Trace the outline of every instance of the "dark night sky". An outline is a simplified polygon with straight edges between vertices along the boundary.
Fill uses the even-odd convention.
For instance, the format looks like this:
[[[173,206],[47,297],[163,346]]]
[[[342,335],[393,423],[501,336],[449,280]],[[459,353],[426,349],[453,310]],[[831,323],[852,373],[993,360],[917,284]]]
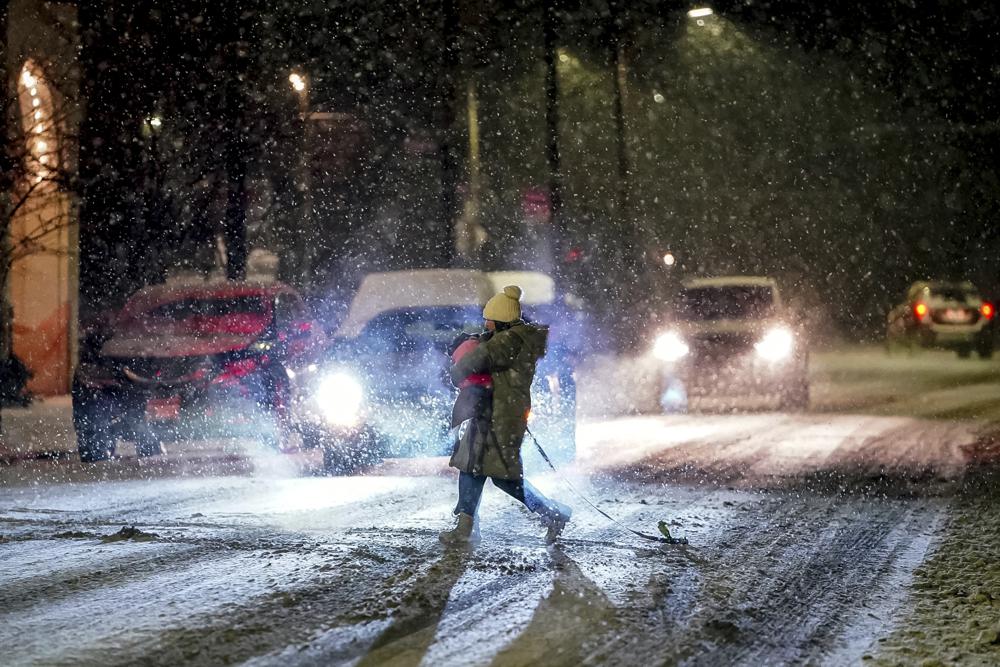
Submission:
[[[296,113],[286,74],[299,66],[313,76],[311,105],[318,110],[349,111],[371,125],[375,153],[385,163],[351,178],[366,181],[359,196],[373,200],[356,209],[369,220],[380,215],[377,206],[412,175],[386,179],[392,155],[408,131],[435,124],[441,71],[440,1],[415,3],[344,2],[248,3],[253,11],[189,0],[175,0],[157,5],[80,1],[91,117],[84,129],[82,167],[88,187],[83,227],[101,231],[84,236],[84,284],[90,266],[99,285],[113,254],[124,267],[136,265],[127,243],[142,229],[142,249],[162,237],[175,246],[179,227],[169,215],[152,227],[135,187],[137,172],[148,171],[148,150],[137,139],[143,118],[155,110],[189,124],[175,155],[188,162],[189,183],[222,183],[219,142],[231,142],[233,127],[258,140],[256,161],[286,174],[297,159],[288,138],[299,130],[281,124]],[[913,144],[925,133],[966,157],[952,172],[967,184],[947,195],[959,203],[944,212],[955,220],[972,211],[976,228],[958,227],[952,255],[960,261],[970,243],[993,243],[991,213],[998,206],[996,193],[978,185],[976,175],[996,168],[1000,77],[992,46],[1000,41],[1000,8],[983,3],[906,1],[817,3],[804,0],[723,0],[710,4],[720,16],[797,63],[805,62],[801,52],[818,56],[812,62],[834,63],[815,77],[830,77],[830,89],[842,84],[843,68],[853,71],[865,91],[889,92],[899,117],[884,125]],[[514,193],[520,183],[544,179],[540,145],[539,73],[541,4],[538,0],[457,2],[467,32],[463,58],[484,73],[482,123],[493,135],[484,139],[488,169],[498,165],[494,180]],[[565,20],[560,41],[580,56],[590,72],[607,72],[610,14],[607,0],[571,0],[560,3]],[[596,141],[596,150],[578,150],[578,157],[597,157],[576,188],[584,192],[614,164],[606,127],[590,128],[580,112],[606,116],[604,87],[572,101],[580,104],[566,122]],[[702,3],[620,1],[629,29],[663,36],[667,44],[684,29],[687,10]],[[688,218],[701,207],[726,220],[728,201],[699,198],[690,194]],[[905,245],[934,244],[908,220],[897,222]],[[210,190],[178,195],[183,208],[206,210],[211,201],[197,200]],[[765,137],[749,137],[758,161],[771,159]],[[722,136],[717,159],[727,159],[733,138]],[[886,294],[866,306],[876,320]],[[636,90],[643,90],[642,62],[635,62]],[[879,233],[885,221],[868,220],[869,232]],[[242,68],[244,85],[235,85],[232,73]],[[882,282],[909,280],[902,270]],[[871,181],[853,186],[869,197]],[[781,96],[785,91],[770,88],[763,96]],[[504,120],[520,113],[520,127]],[[902,254],[898,266],[906,269],[910,255]],[[525,98],[506,100],[519,90]],[[933,230],[941,239],[953,232]]]
[[[800,44],[812,49],[824,49],[841,55],[886,83],[911,105],[951,121],[966,123],[994,122],[1000,115],[1000,63],[996,56],[996,46],[1000,41],[1000,7],[995,3],[972,0],[931,1],[913,0],[888,0],[881,2],[843,2],[819,3],[806,0],[725,0],[717,4],[719,10],[779,31],[788,31]]]

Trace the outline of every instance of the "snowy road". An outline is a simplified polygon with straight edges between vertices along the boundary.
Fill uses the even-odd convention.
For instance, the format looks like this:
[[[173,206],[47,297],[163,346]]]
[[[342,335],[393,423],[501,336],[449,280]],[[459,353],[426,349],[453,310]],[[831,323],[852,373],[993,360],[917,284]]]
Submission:
[[[237,449],[193,444],[164,461],[124,460],[87,468],[72,461],[25,461],[0,468],[0,644],[3,664],[292,664],[493,665],[858,663],[905,615],[913,572],[934,551],[955,501],[953,494],[994,425],[987,419],[926,420],[916,416],[819,413],[796,415],[761,412],[592,418],[580,426],[580,460],[567,476],[573,485],[623,522],[650,532],[661,519],[690,540],[688,547],[639,542],[598,516],[553,474],[537,478],[538,486],[575,506],[576,514],[560,545],[546,549],[541,528],[500,492],[489,487],[482,509],[484,543],[469,553],[445,553],[435,539],[454,503],[454,479],[442,459],[392,461],[354,477],[330,478],[298,474],[316,461],[249,457]],[[847,386],[819,388],[838,396]]]

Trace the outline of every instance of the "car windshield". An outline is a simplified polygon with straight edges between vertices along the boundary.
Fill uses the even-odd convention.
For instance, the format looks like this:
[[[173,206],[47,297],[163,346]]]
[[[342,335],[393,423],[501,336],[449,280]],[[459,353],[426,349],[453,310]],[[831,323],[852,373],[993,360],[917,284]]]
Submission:
[[[763,317],[769,313],[773,305],[773,297],[771,288],[767,286],[721,286],[719,287],[704,287],[683,289],[677,300],[678,315],[683,319],[693,321],[701,321],[727,319],[747,319]]]
[[[124,319],[120,328],[128,333],[159,332],[180,335],[213,335],[224,334],[259,335],[265,330],[270,320],[270,314],[266,299],[261,294],[218,297],[188,297],[158,302]]]
[[[367,324],[362,334],[362,340],[370,347],[374,345],[385,352],[407,352],[426,351],[432,349],[445,350],[458,334],[463,332],[470,333],[481,331],[483,327],[482,311],[479,306],[469,307],[432,307],[391,311],[380,315]]]
[[[976,291],[967,287],[948,285],[940,285],[931,287],[931,296],[938,299],[966,303],[978,301],[981,299]]]

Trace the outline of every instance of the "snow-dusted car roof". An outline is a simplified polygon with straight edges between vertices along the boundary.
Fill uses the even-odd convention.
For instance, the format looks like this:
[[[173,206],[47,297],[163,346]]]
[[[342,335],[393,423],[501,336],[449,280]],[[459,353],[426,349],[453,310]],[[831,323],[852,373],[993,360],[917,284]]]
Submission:
[[[953,288],[971,290],[977,290],[976,286],[970,281],[925,280],[924,280],[913,283],[910,288],[911,290],[918,289],[932,289]]]
[[[685,288],[717,287],[736,286],[768,286],[776,289],[776,282],[773,278],[758,276],[719,276],[715,277],[697,278],[687,280],[682,283]]]
[[[254,296],[273,297],[279,294],[296,294],[295,290],[289,286],[278,282],[256,282],[204,281],[187,280],[176,281],[144,287],[130,296],[122,310],[123,315],[141,312],[166,302],[189,298],[203,299],[208,298],[229,298],[243,296]]]
[[[506,285],[518,285],[522,290],[521,304],[530,306],[550,304],[554,302],[556,298],[555,282],[553,278],[541,272],[529,271],[495,271],[486,273],[492,284],[494,293],[500,292]]]
[[[482,305],[493,293],[492,283],[482,271],[458,269],[423,269],[368,274],[363,280],[351,303],[347,316],[337,331],[337,336],[351,338],[359,336],[367,323],[381,313],[412,307],[421,307],[463,305],[475,306]]]
[[[339,337],[352,338],[359,336],[370,321],[381,313],[413,307],[456,306],[483,306],[488,299],[507,285],[519,285],[523,291],[522,302],[527,305],[551,304],[555,297],[555,287],[553,279],[542,273],[526,271],[509,271],[487,272],[464,269],[420,269],[367,274],[353,299],[347,315],[335,334]]]

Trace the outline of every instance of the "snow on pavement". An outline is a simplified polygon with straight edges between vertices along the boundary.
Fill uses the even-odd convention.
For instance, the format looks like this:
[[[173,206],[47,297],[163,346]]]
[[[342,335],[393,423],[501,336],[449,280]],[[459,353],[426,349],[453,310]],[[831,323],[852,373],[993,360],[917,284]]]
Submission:
[[[563,477],[547,474],[532,480],[540,489],[574,506],[574,518],[557,548],[544,547],[541,527],[505,495],[489,486],[482,507],[483,544],[469,552],[444,552],[436,533],[448,524],[455,499],[455,477],[442,458],[393,460],[350,477],[315,477],[316,451],[292,457],[267,456],[238,443],[183,443],[158,460],[124,459],[84,466],[72,459],[24,460],[0,467],[0,642],[4,664],[212,664],[247,661],[256,665],[675,664],[855,664],[888,636],[895,656],[904,655],[908,637],[899,620],[929,618],[939,593],[925,595],[917,612],[908,612],[914,568],[932,566],[953,512],[954,490],[980,462],[977,448],[992,432],[1000,394],[996,364],[926,355],[910,361],[864,351],[816,358],[813,413],[705,408],[685,416],[628,416],[638,405],[625,390],[654,380],[649,367],[610,364],[602,385],[599,364],[582,377],[579,458]],[[627,526],[654,533],[659,520],[691,541],[688,547],[640,541],[589,508],[576,490]],[[962,654],[963,633],[948,631],[949,657]],[[982,561],[982,551],[960,553],[965,571]],[[963,574],[944,575],[933,577],[954,589]],[[990,645],[979,644],[975,656],[989,655]],[[622,399],[595,405],[602,395]],[[961,543],[975,545],[974,530]],[[35,431],[36,448],[47,437]]]
[[[991,428],[987,422],[972,420],[946,422],[899,417],[867,417],[836,415],[801,415],[768,413],[701,416],[638,417],[583,423],[578,429],[581,467],[599,469],[626,467],[639,461],[661,473],[668,470],[687,471],[688,478],[702,475],[744,485],[786,476],[797,477],[820,471],[879,474],[889,468],[898,472],[931,473],[946,479],[959,475],[969,459],[966,451]]]
[[[579,460],[565,482],[551,474],[533,481],[577,509],[560,547],[546,550],[539,527],[511,500],[490,487],[482,505],[483,545],[469,553],[447,554],[437,545],[436,532],[448,524],[454,501],[454,479],[443,459],[393,460],[354,477],[282,477],[269,463],[250,475],[229,475],[230,458],[202,462],[199,476],[187,477],[174,466],[142,480],[148,462],[128,458],[91,467],[64,461],[34,461],[0,469],[1,582],[0,640],[17,649],[9,663],[170,664],[252,660],[254,664],[562,664],[697,660],[707,646],[738,664],[819,659],[856,660],[889,622],[905,585],[948,506],[934,496],[912,500],[893,496],[892,483],[873,494],[843,494],[810,487],[811,473],[844,468],[853,475],[910,474],[909,461],[943,476],[960,474],[965,448],[984,426],[978,422],[927,422],[910,418],[767,414],[630,417],[581,424]],[[625,524],[652,532],[660,519],[691,540],[691,547],[662,547],[636,540],[586,506],[573,491],[577,489]],[[103,541],[133,523],[152,539]],[[856,626],[858,608],[876,614],[882,621]],[[31,469],[37,481],[28,483],[10,468]],[[100,482],[102,471],[118,466],[118,473]]]

